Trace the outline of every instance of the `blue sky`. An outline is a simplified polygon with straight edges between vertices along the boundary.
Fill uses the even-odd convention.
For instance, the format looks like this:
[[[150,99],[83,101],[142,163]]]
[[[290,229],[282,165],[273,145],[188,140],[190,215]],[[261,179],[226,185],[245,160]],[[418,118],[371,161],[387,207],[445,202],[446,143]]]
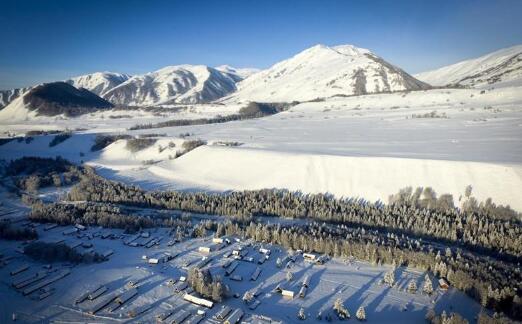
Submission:
[[[351,44],[369,49],[390,62],[412,73],[428,70],[487,53],[494,50],[522,43],[522,24],[520,20],[522,0],[506,0],[368,1],[295,0],[277,1],[246,0],[236,1],[219,0],[161,1],[108,1],[0,0],[0,90],[61,79],[71,76],[105,70],[135,74],[148,72],[168,65],[185,64],[203,64],[213,66],[225,64],[241,67],[254,67],[265,68],[302,50],[319,43],[328,45]]]

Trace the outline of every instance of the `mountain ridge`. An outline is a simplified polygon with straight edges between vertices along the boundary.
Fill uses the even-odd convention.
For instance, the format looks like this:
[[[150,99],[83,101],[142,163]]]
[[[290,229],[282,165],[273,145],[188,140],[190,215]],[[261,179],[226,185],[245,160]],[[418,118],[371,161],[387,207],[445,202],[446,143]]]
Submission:
[[[436,86],[456,85],[474,87],[486,87],[492,85],[503,86],[518,85],[522,85],[522,44],[498,50],[481,56],[452,64],[433,70],[415,74],[417,78]]]

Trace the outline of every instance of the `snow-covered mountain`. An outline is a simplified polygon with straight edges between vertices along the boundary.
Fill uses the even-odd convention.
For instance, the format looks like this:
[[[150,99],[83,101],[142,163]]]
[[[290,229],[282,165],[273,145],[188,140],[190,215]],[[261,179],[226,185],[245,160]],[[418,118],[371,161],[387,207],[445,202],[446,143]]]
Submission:
[[[221,65],[216,67],[215,68],[215,69],[225,73],[227,73],[238,77],[238,80],[242,80],[247,78],[252,75],[260,71],[260,69],[254,68],[237,68],[227,65]]]
[[[36,86],[21,95],[0,111],[0,120],[6,120],[11,121],[31,119],[40,116],[55,116],[59,115],[72,116],[76,116],[102,109],[113,108],[112,104],[86,89],[82,88],[78,89],[68,83],[62,82],[53,82]]]
[[[0,90],[0,109],[2,109],[28,90],[31,88],[16,88],[18,89],[4,90]]]
[[[449,85],[456,85],[476,87],[482,87],[494,84],[497,86],[513,86],[522,85],[522,45],[499,50],[481,57],[464,61],[434,70],[414,75],[419,79],[432,85],[438,86]]]
[[[97,73],[88,74],[76,77],[70,79],[65,81],[70,84],[77,88],[84,88],[100,96],[102,96],[110,90],[115,87],[128,80],[132,76],[125,74],[110,72],[95,72]]]
[[[183,103],[202,103],[209,102],[224,96],[232,92],[236,89],[236,80],[230,75],[217,70],[213,68],[201,65],[180,65],[176,66],[169,66],[156,71],[142,75],[135,76],[123,83],[107,92],[103,97],[115,104],[130,105],[150,105]]]
[[[63,81],[79,89],[82,88],[89,90],[99,96],[103,96],[106,92],[129,79],[132,76],[125,74],[110,72],[95,72],[95,73],[83,75]],[[20,88],[8,90],[0,90],[0,109],[4,108],[24,93],[33,88],[34,87],[26,87],[24,88]]]
[[[388,63],[368,50],[349,45],[330,47],[323,45],[317,45],[303,51],[291,58],[278,63],[268,69],[259,72],[239,83],[237,92],[226,99],[235,100],[274,101],[303,101],[340,95],[358,95],[362,94],[394,91],[428,89],[429,85],[416,79],[400,69]]]

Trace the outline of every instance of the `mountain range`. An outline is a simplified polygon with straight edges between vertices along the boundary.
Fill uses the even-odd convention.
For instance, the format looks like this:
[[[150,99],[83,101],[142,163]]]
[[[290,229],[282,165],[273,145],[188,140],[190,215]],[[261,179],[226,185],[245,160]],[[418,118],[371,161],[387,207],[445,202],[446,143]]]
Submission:
[[[478,58],[465,61],[432,71],[411,75],[368,50],[350,45],[331,46],[317,45],[303,51],[264,70],[250,68],[240,69],[225,65],[214,68],[202,65],[183,65],[169,66],[149,73],[131,76],[127,74],[108,72],[98,72],[76,77],[63,81],[77,89],[88,91],[106,102],[121,106],[145,106],[206,103],[215,101],[232,102],[252,101],[275,102],[306,101],[337,96],[348,96],[387,92],[428,89],[432,86],[452,86],[473,87],[522,85],[522,45],[500,50]],[[34,87],[0,91],[0,109],[14,103],[16,99],[30,92]],[[17,107],[22,103],[32,100],[17,101]],[[65,90],[64,85],[52,88]],[[67,89],[68,95],[72,95],[71,89]],[[57,102],[58,107],[64,103]]]

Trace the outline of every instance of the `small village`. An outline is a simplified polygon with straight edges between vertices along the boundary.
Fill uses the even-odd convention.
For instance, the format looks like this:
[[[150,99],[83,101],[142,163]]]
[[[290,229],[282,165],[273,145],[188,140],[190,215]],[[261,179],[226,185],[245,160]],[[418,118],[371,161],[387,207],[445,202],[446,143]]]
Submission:
[[[423,318],[427,310],[445,306],[454,302],[467,303],[469,312],[479,311],[479,307],[460,293],[452,289],[444,280],[404,267],[379,266],[357,261],[353,258],[331,259],[324,255],[282,249],[278,246],[232,236],[217,237],[213,232],[202,238],[194,238],[191,229],[182,233],[164,228],[152,228],[128,235],[121,230],[82,226],[60,226],[56,224],[40,224],[29,222],[16,209],[8,210],[1,210],[1,221],[36,230],[42,242],[65,245],[83,255],[91,254],[102,258],[101,262],[88,263],[57,262],[49,263],[37,262],[24,255],[24,247],[31,242],[2,242],[0,254],[1,294],[13,301],[2,314],[2,322],[79,321],[183,323],[289,323],[345,320],[350,318],[377,323],[385,314],[391,321],[411,318],[413,322]],[[209,279],[204,284],[212,285],[211,293],[206,295],[193,277],[208,273]],[[451,292],[450,298],[441,298]]]

